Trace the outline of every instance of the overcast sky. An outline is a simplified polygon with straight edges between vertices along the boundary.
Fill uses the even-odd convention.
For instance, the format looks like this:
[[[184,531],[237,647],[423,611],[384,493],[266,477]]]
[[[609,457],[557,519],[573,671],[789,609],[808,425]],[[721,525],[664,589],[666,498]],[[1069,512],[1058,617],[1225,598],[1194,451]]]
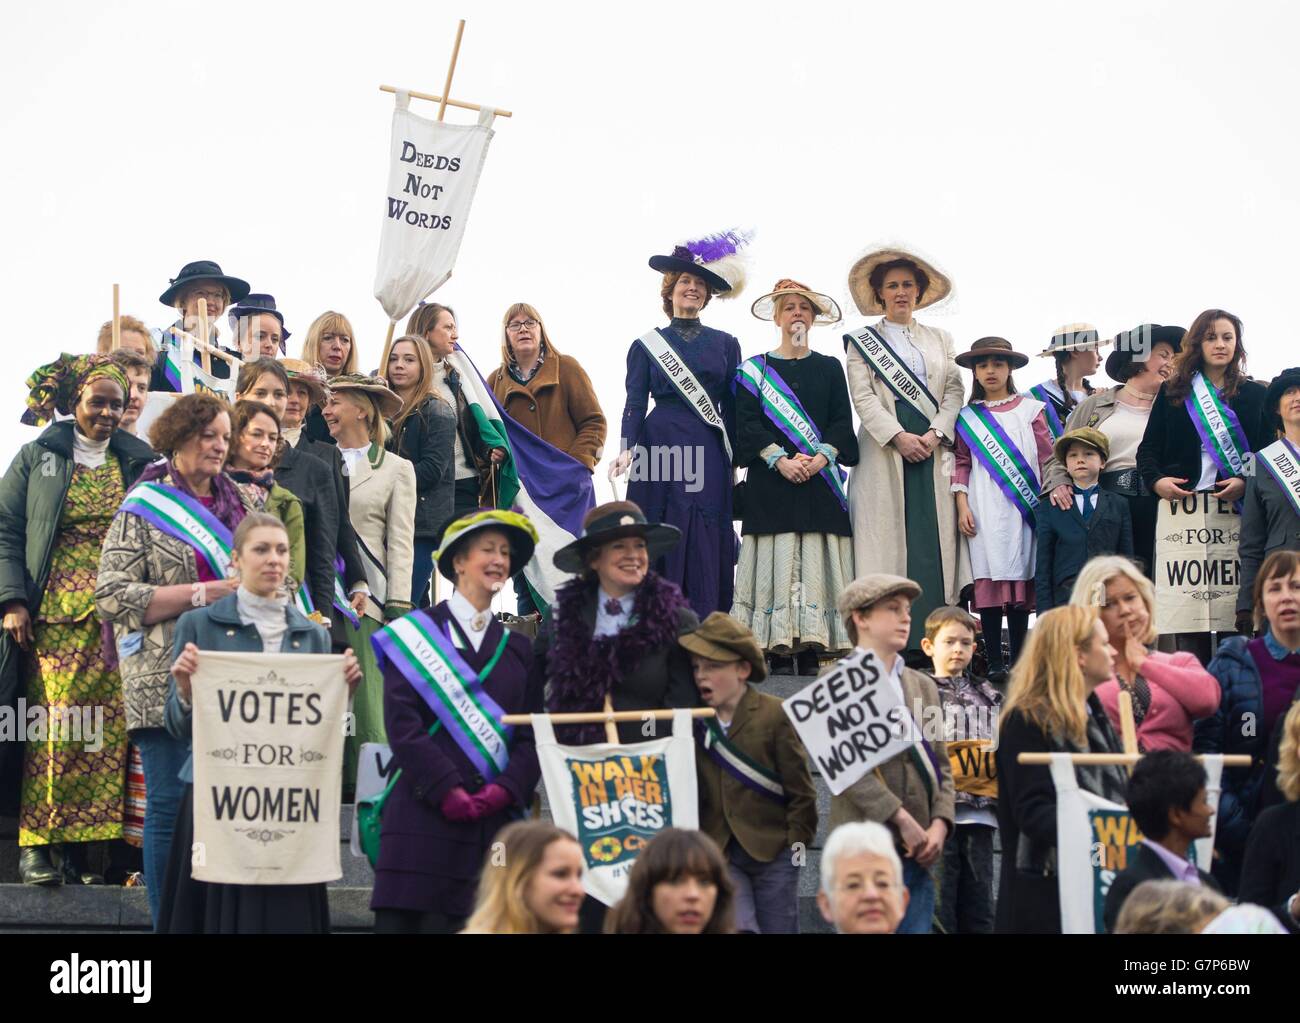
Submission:
[[[1300,359],[1291,335],[1296,237],[1295,7],[1280,2],[1216,3],[710,3],[671,6],[582,3],[314,3],[66,2],[8,5],[0,71],[4,248],[0,256],[9,327],[0,446],[2,464],[36,431],[17,425],[28,371],[62,351],[87,351],[111,309],[111,283],[122,284],[123,311],[160,326],[171,318],[156,299],[184,262],[208,258],[280,301],[296,353],[312,318],[331,307],[353,319],[365,369],[377,366],[387,320],[372,293],[393,98],[380,83],[440,92],[458,16],[468,21],[452,96],[514,111],[498,123],[455,272],[435,297],[458,310],[461,341],[486,375],[498,356],[502,312],[517,299],[538,305],[558,349],[579,358],[597,385],[616,448],[626,348],[662,317],[649,257],[685,237],[731,226],[754,228],[753,277],[740,302],[712,302],[702,319],[739,336],[746,356],[773,346],[775,329],[749,316],[749,302],[790,275],[839,299],[850,326],[862,322],[847,295],[848,267],[874,243],[915,245],[954,278],[956,299],[919,318],[952,331],[960,351],[982,334],[1001,334],[1032,354],[1062,322],[1093,321],[1107,336],[1145,321],[1187,325],[1201,309],[1219,305],[1242,316],[1251,374],[1265,379]],[[816,329],[813,346],[842,355],[838,330]],[[1047,374],[1046,359],[1021,372],[1022,388]]]

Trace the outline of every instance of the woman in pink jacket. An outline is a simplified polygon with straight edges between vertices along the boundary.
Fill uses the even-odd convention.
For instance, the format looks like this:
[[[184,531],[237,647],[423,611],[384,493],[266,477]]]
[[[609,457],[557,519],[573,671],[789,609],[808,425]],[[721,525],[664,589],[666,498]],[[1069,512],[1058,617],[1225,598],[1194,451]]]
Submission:
[[[1190,652],[1167,654],[1150,648],[1157,634],[1154,618],[1154,588],[1130,560],[1116,555],[1090,559],[1078,576],[1071,595],[1071,604],[1097,607],[1115,653],[1115,676],[1096,691],[1117,733],[1122,733],[1118,704],[1121,688],[1131,694],[1139,752],[1166,749],[1191,752],[1194,721],[1214,714],[1220,702],[1219,683]]]

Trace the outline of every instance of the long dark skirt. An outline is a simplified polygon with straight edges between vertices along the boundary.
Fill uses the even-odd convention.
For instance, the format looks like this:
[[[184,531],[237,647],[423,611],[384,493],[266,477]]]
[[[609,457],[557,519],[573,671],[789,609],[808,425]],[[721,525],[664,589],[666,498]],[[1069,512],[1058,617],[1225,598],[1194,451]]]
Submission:
[[[157,927],[158,933],[281,934],[329,933],[330,925],[326,885],[234,885],[206,883],[194,880],[191,873],[191,851],[194,839],[193,786],[188,785],[178,816],[163,886],[161,912]]]
[[[945,589],[935,492],[933,459],[935,455],[917,463],[903,462],[906,520],[904,524],[906,540],[908,577],[920,585],[922,592],[911,605],[912,624],[907,649],[919,649],[925,634],[924,623],[930,612],[945,603]],[[919,413],[900,400],[896,405],[895,414],[905,431],[921,436],[929,430],[929,425]]]

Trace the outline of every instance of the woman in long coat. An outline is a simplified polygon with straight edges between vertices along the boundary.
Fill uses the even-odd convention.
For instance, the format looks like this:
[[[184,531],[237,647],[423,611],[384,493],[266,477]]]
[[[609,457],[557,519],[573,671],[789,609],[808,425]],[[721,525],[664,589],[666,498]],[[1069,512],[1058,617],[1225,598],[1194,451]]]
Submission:
[[[20,875],[27,884],[103,882],[88,871],[81,853],[87,842],[123,836],[127,746],[125,712],[119,674],[103,657],[100,620],[94,609],[94,585],[102,542],[120,500],[153,456],[146,445],[119,428],[129,385],[121,371],[107,356],[66,356],[32,375],[25,423],[44,426],[58,411],[73,418],[52,424],[19,452],[0,485],[0,599],[4,612],[4,689],[13,694],[6,707],[23,695],[29,708],[73,708],[102,715],[98,748],[92,750],[89,736],[50,733],[45,740],[2,744],[24,752],[19,819]],[[63,847],[62,864],[50,861],[50,850]]]
[[[861,314],[885,314],[871,329],[877,338],[867,337],[865,328],[846,341],[849,393],[862,424],[858,434],[860,457],[850,481],[850,511],[852,517],[856,576],[884,573],[913,578],[923,589],[912,607],[912,630],[907,649],[919,649],[925,618],[937,605],[957,603],[962,587],[971,581],[970,566],[958,537],[956,513],[944,451],[954,444],[956,418],[964,402],[964,386],[956,364],[954,343],[949,332],[916,322],[913,312],[938,303],[952,291],[949,279],[921,258],[901,250],[885,249],[864,255],[849,272],[849,287]],[[929,395],[918,399],[927,415],[896,395],[921,383]],[[905,369],[886,378],[877,367],[896,360]],[[869,362],[866,351],[885,355],[879,362]],[[883,352],[876,339],[883,340],[894,354]]]
[[[630,346],[627,357],[626,398],[621,427],[622,453],[610,469],[611,477],[630,470],[627,499],[639,505],[649,519],[680,529],[683,540],[655,566],[660,574],[680,587],[700,618],[732,606],[737,552],[732,510],[734,427],[734,378],[742,356],[737,338],[699,323],[700,312],[714,294],[735,295],[740,289],[719,271],[733,268],[742,238],[735,235],[679,245],[670,256],[651,256],[650,267],[664,273],[660,291],[668,326],[649,331]],[[655,408],[647,414],[648,396],[655,399]]]
[[[510,511],[486,510],[458,518],[448,526],[435,560],[441,573],[455,585],[450,598],[429,609],[415,611],[377,633],[372,643],[383,664],[385,718],[394,764],[401,771],[385,804],[371,907],[378,933],[453,933],[461,929],[472,910],[478,877],[491,843],[504,825],[525,815],[540,775],[532,728],[516,727],[502,739],[497,714],[542,712],[542,680],[534,665],[530,640],[521,633],[506,630],[491,612],[492,599],[509,578],[513,567],[530,560],[538,533],[526,517]],[[461,719],[436,676],[421,665],[445,663],[487,713]]]
[[[742,541],[732,615],[753,631],[775,674],[791,673],[795,668],[791,655],[797,652],[799,675],[817,675],[820,654],[838,656],[853,646],[835,607],[837,594],[853,580],[853,548],[844,474],[840,467],[857,465],[859,451],[843,367],[836,357],[812,351],[807,337],[814,324],[835,323],[842,317],[835,301],[787,278],[751,306],[756,318],[775,321],[780,329],[780,345],[773,351],[748,359],[737,377],[737,461],[748,468],[741,507]]]

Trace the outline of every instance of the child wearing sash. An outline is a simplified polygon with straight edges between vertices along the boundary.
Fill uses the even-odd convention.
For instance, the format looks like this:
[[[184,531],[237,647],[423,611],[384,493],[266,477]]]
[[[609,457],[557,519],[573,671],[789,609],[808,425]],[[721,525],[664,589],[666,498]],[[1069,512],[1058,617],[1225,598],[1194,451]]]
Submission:
[[[1054,444],[1055,459],[1064,466],[1071,481],[1071,506],[1066,512],[1044,499],[1036,512],[1037,536],[1035,596],[1038,613],[1069,602],[1076,578],[1088,560],[1095,557],[1118,554],[1131,559],[1135,555],[1130,505],[1122,495],[1100,489],[1100,478],[1109,458],[1110,442],[1105,434],[1088,426],[1064,433]]]
[[[717,711],[717,717],[697,723],[700,828],[723,850],[736,891],[735,929],[759,933],[798,933],[798,856],[812,840],[818,823],[815,793],[804,748],[778,697],[760,693],[751,683],[763,682],[767,674],[763,655],[752,633],[729,615],[715,611],[695,630],[679,637],[678,643],[690,653],[695,680],[704,703]]]
[[[1097,371],[1100,359],[1099,349],[1109,342],[1100,341],[1098,330],[1090,324],[1079,323],[1063,326],[1054,332],[1047,348],[1039,353],[1039,357],[1052,357],[1056,376],[1028,389],[1028,396],[1044,403],[1044,415],[1052,440],[1058,439],[1067,429],[1066,422],[1080,402],[1093,395],[1095,391],[1087,377]]]
[[[930,732],[934,722],[942,722],[942,706],[934,680],[926,674],[906,667],[901,656],[911,633],[911,605],[922,590],[914,581],[903,577],[880,573],[859,577],[838,597],[837,608],[856,647],[852,657],[872,653],[887,683],[898,693],[911,718],[913,743],[908,749],[884,761],[831,800],[828,832],[847,822],[868,820],[888,826],[894,836],[903,865],[903,880],[909,892],[907,911],[896,933],[930,933],[936,900],[935,871],[954,821],[954,792],[953,777],[943,736]]]
[[[973,372],[972,398],[958,416],[952,489],[956,495],[959,528],[968,545],[975,582],[974,605],[978,612],[985,641],[989,678],[996,684],[1004,681],[1024,642],[1030,614],[1034,611],[1035,519],[1044,468],[1053,455],[1043,402],[1016,393],[1011,369],[1026,366],[1029,357],[1014,351],[1009,341],[995,336],[977,339],[971,350],[956,357],[957,364]],[[1010,661],[1004,660],[1001,639],[1004,614],[1010,631]]]
[[[922,648],[933,664],[932,672],[944,709],[944,736],[955,785],[955,825],[943,848],[938,920],[946,933],[992,933],[994,920],[993,869],[993,842],[996,831],[997,786],[994,750],[1001,695],[986,679],[972,675],[969,669],[975,647],[977,621],[960,607],[942,606],[927,616]]]
[[[1170,378],[1157,393],[1137,455],[1137,466],[1147,487],[1164,501],[1189,498],[1195,493],[1208,492],[1220,502],[1239,506],[1246,489],[1246,479],[1259,468],[1249,456],[1274,440],[1273,416],[1265,413],[1266,385],[1247,378],[1241,319],[1224,310],[1211,309],[1200,314],[1189,328]],[[1195,653],[1205,663],[1211,658],[1210,632],[1178,634],[1178,648]],[[1160,559],[1160,544],[1157,540],[1156,561]]]
[[[1237,631],[1248,636],[1254,633],[1252,600],[1254,581],[1265,558],[1276,550],[1298,548],[1300,538],[1300,366],[1283,370],[1268,387],[1265,403],[1265,416],[1278,432],[1278,439],[1259,451],[1256,462],[1257,472],[1246,481],[1239,552],[1241,571],[1236,617]]]

